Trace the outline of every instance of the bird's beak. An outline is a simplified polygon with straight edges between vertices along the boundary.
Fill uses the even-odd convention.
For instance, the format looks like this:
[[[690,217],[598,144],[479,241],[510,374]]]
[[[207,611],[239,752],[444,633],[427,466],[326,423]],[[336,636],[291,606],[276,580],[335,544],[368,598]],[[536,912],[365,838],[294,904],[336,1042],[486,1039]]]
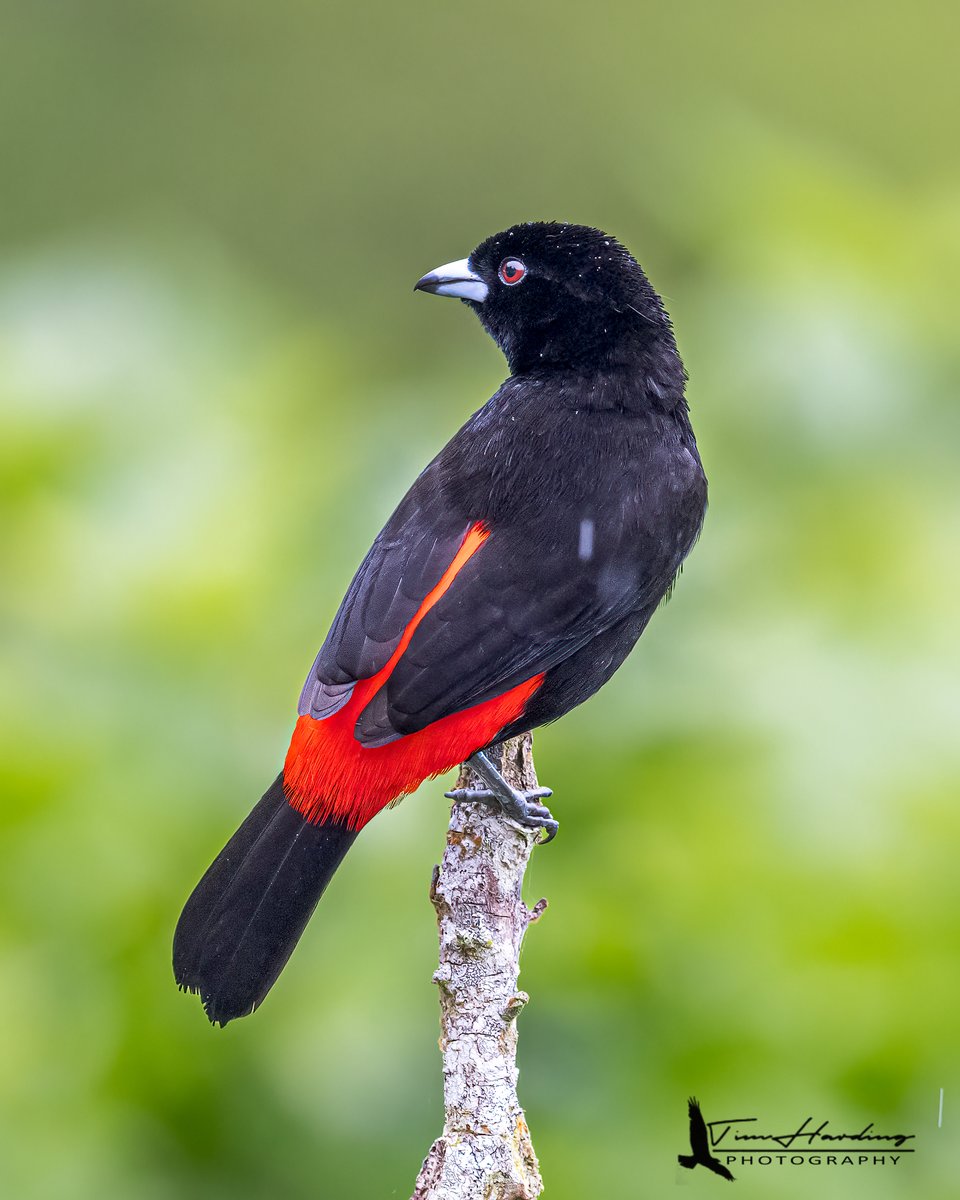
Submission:
[[[421,290],[437,295],[455,297],[481,303],[487,298],[489,288],[480,277],[470,269],[468,260],[464,259],[441,266],[423,276],[415,285],[414,290]]]

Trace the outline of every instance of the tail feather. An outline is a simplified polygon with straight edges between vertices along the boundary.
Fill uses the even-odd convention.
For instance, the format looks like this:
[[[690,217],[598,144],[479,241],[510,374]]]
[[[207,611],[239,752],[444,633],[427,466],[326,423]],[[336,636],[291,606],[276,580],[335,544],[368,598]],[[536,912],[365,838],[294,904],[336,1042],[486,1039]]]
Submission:
[[[325,888],[358,834],[342,823],[311,824],[289,805],[279,776],[205,873],[184,907],[174,936],[173,962],[176,981],[182,989],[199,993],[210,1021],[221,1025],[253,1011],[263,1000],[292,953]]]

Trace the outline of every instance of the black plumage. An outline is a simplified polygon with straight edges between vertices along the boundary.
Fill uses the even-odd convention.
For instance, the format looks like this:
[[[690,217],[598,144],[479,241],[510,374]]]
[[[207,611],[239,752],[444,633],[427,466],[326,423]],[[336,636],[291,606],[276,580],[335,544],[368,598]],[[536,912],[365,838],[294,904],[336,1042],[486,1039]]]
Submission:
[[[521,718],[503,736],[554,720],[593,694],[620,666],[664,596],[700,531],[706,504],[706,483],[684,400],[685,375],[667,314],[636,261],[612,238],[584,226],[520,225],[481,244],[468,262],[490,291],[483,302],[467,301],[507,354],[513,373],[419,476],[377,539],[355,577],[304,689],[300,712],[329,713],[347,701],[350,682],[370,676],[388,660],[412,617],[473,523],[480,521],[491,531],[489,540],[458,576],[457,585],[426,615],[385,686],[357,721],[357,738],[367,746],[382,745],[494,696],[542,671],[547,678]],[[528,271],[519,286],[496,286],[498,266],[513,255]]]
[[[200,992],[210,1022],[221,1025],[254,1011],[284,967],[324,890],[358,833],[339,823],[312,825],[290,806],[278,777],[205,873],[186,904],[177,925],[173,947],[174,973],[180,988]]]
[[[184,910],[175,937],[174,966],[179,985],[199,992],[210,1018],[223,1023],[252,1009],[270,989],[357,830],[388,802],[452,765],[449,717],[460,721],[456,753],[466,757],[494,741],[555,720],[594,693],[620,666],[669,589],[700,531],[706,504],[706,485],[684,398],[685,375],[667,313],[638,264],[615,239],[582,225],[522,224],[483,242],[469,258],[421,278],[418,289],[464,298],[507,355],[511,376],[422,472],[385,526],[356,573],[301,692],[297,726],[282,774],[199,883]],[[428,603],[472,531],[484,537],[435,601]]]

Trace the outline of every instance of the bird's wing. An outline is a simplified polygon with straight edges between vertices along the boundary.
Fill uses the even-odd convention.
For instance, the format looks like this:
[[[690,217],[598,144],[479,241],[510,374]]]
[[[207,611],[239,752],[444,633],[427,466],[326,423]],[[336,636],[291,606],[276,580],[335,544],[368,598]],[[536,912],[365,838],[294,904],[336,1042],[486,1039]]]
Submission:
[[[322,720],[344,707],[358,681],[384,674],[356,721],[355,736],[364,746],[377,747],[418,731],[443,718],[489,700],[555,667],[618,622],[659,602],[697,532],[702,511],[673,486],[669,472],[653,464],[642,485],[617,479],[609,496],[581,501],[534,494],[531,502],[489,515],[491,476],[477,493],[476,507],[451,485],[450,445],[420,476],[375,542],[353,580],[301,694],[300,712]]]
[[[698,1103],[696,1098],[691,1097],[688,1102],[690,1130],[690,1145],[695,1157],[702,1161],[710,1156],[707,1129]]]
[[[403,641],[407,643],[382,686],[359,716],[356,735],[365,746],[381,745],[422,728],[444,716],[489,699],[559,663],[644,600],[644,580],[634,554],[619,556],[594,531],[593,562],[582,562],[579,530],[570,531],[576,545],[540,545],[519,529],[487,530],[480,524],[411,506],[410,513],[395,516],[377,539],[354,578],[301,692],[300,712],[323,720],[344,706],[358,681],[372,677],[388,665]],[[451,576],[451,569],[471,529],[481,531],[473,550]],[[448,586],[425,613],[423,604],[445,578]]]
[[[444,717],[489,700],[556,666],[625,617],[659,599],[677,566],[653,536],[646,545],[632,521],[591,522],[586,535],[576,514],[560,514],[537,526],[527,522],[491,528],[483,545],[465,564],[454,582],[420,621],[403,654],[385,682],[359,716],[355,735],[364,745],[377,746],[415,732]]]
[[[375,541],[351,583],[302,689],[298,712],[321,720],[334,714],[347,702],[357,681],[371,677],[384,668],[427,595],[436,586],[457,553],[472,523],[434,504],[419,504],[413,488]]]

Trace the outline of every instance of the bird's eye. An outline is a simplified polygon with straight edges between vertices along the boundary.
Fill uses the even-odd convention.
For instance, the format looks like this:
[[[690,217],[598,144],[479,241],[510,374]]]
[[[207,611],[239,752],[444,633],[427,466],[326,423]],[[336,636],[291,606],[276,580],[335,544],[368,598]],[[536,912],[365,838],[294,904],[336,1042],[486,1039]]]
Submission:
[[[500,279],[506,286],[513,286],[521,282],[525,276],[527,271],[525,264],[517,258],[506,258],[501,262],[498,273]]]

